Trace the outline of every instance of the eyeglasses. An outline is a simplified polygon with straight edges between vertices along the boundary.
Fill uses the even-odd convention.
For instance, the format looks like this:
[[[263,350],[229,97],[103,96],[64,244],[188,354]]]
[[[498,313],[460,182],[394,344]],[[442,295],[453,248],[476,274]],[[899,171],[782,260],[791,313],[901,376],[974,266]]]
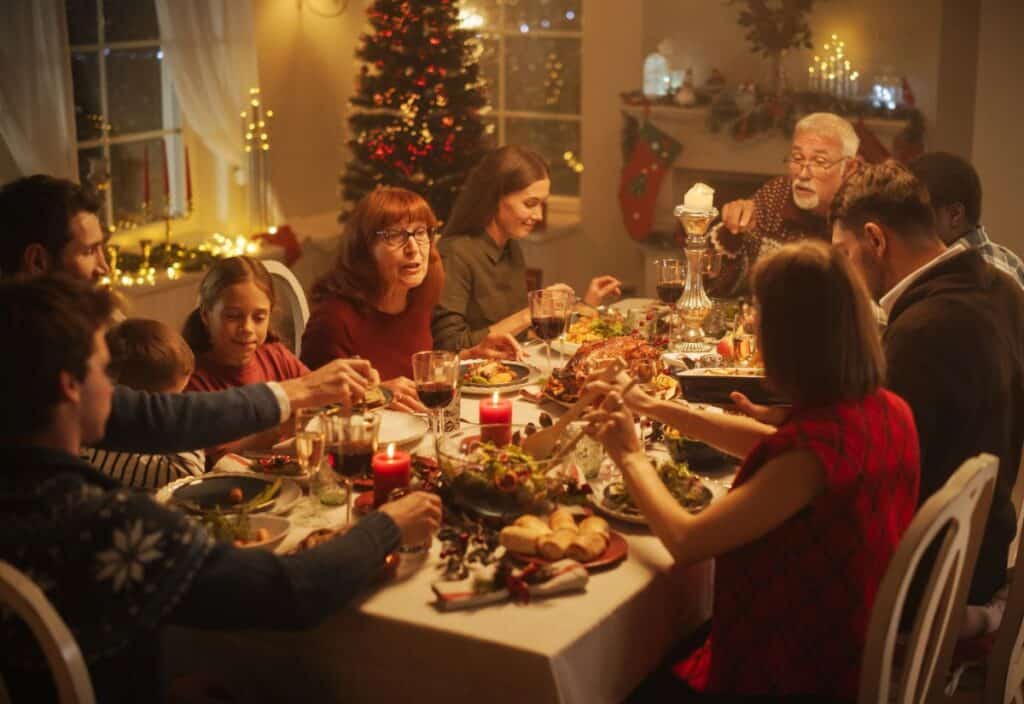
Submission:
[[[819,156],[810,159],[806,159],[801,155],[791,155],[784,158],[783,163],[798,174],[802,172],[805,166],[808,168],[812,177],[821,177],[838,164],[848,159],[850,157],[842,157],[834,161],[829,161],[823,157]]]
[[[404,248],[412,237],[418,245],[431,245],[439,236],[439,231],[437,227],[421,227],[414,230],[408,230],[401,228],[395,228],[377,231],[375,234],[379,237],[390,247],[397,249]]]

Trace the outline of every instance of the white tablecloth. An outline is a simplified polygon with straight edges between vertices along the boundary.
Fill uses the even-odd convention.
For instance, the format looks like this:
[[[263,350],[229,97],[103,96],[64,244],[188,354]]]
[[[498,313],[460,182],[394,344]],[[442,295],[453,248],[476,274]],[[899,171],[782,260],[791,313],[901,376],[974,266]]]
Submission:
[[[661,661],[671,646],[710,617],[712,570],[710,562],[679,569],[659,541],[643,528],[614,525],[628,538],[629,559],[610,570],[594,573],[585,591],[523,605],[507,603],[471,611],[444,613],[434,609],[430,584],[438,578],[437,540],[420,569],[373,592],[311,631],[295,633],[242,632],[228,633],[172,629],[168,636],[171,671],[209,672],[225,679],[250,701],[440,702],[531,702],[619,702]],[[281,546],[286,549],[315,527],[333,524],[344,514],[338,509],[318,510],[305,503],[293,517],[297,527]],[[513,422],[536,421],[540,408],[519,398],[514,403]],[[462,397],[462,417],[475,420],[479,397]],[[552,405],[544,408],[554,415],[560,410]]]

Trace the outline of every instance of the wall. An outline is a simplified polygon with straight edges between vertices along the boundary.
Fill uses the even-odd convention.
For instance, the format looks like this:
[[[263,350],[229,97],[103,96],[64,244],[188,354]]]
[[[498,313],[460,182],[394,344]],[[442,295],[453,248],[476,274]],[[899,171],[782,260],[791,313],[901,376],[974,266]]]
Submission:
[[[1020,69],[1024,61],[1024,50],[1021,45],[1020,31],[1024,24],[1024,3],[1001,0],[982,0],[981,7],[977,77],[977,95],[974,115],[973,162],[981,177],[984,191],[983,220],[989,233],[995,240],[1012,248],[1024,257],[1024,229],[1021,225],[1020,189],[1024,179],[1024,134],[1020,126],[1021,103],[1020,82]]]

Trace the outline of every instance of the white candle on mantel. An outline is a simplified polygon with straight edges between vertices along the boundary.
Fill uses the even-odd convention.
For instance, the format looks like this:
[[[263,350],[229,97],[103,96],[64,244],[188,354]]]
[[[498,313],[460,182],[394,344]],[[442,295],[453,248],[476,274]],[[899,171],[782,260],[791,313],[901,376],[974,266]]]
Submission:
[[[713,203],[714,189],[703,183],[698,182],[688,190],[684,197],[684,209],[693,212],[705,212],[710,211],[713,207]]]

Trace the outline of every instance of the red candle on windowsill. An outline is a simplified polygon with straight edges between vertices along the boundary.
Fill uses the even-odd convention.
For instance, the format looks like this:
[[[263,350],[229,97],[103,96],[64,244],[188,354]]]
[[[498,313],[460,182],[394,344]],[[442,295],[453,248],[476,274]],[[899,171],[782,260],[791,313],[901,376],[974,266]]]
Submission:
[[[496,391],[491,398],[481,400],[479,404],[479,421],[481,425],[490,427],[481,427],[481,441],[493,443],[498,446],[503,446],[509,444],[511,440],[512,400],[500,398]]]
[[[407,488],[410,480],[410,472],[411,458],[408,453],[395,450],[394,443],[388,445],[386,452],[382,452],[373,456],[371,463],[373,474],[374,498],[374,507],[378,507],[387,501],[389,493],[396,488]]]

